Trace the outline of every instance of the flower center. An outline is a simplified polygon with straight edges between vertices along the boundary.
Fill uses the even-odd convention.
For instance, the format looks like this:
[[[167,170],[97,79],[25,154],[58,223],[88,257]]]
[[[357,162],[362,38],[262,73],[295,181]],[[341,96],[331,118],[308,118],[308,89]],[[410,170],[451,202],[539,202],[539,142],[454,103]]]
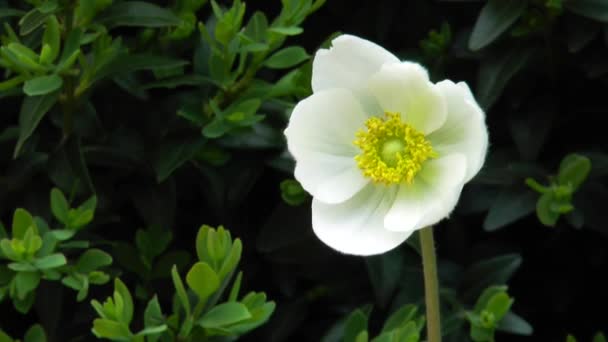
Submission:
[[[384,117],[370,117],[365,124],[367,131],[362,129],[357,132],[354,143],[362,152],[354,158],[363,174],[374,182],[388,185],[402,183],[411,184],[415,176],[421,169],[424,162],[430,158],[436,158],[437,154],[433,149],[429,141],[425,138],[424,134],[416,130],[408,124],[402,122],[399,114],[386,112]]]

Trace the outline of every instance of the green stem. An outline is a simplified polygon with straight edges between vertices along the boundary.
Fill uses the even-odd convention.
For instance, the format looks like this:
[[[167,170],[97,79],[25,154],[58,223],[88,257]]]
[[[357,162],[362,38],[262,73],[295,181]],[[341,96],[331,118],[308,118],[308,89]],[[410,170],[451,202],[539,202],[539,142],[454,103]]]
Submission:
[[[425,294],[427,329],[427,342],[441,342],[440,304],[439,301],[439,291],[437,271],[437,266],[432,226],[421,229],[419,233],[422,254],[422,258],[424,274]]]

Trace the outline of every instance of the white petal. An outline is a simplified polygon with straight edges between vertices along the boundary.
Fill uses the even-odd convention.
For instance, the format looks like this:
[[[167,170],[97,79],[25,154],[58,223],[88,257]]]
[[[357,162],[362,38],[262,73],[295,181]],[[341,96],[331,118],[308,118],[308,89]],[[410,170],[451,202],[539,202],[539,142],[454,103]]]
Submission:
[[[434,200],[432,206],[424,213],[423,217],[418,223],[417,228],[422,228],[427,226],[436,224],[443,219],[448,217],[457,204],[464,184],[467,168],[467,158],[460,154],[452,154],[425,164],[425,168],[420,171],[421,180],[431,188]]]
[[[369,86],[371,92],[377,99],[383,111],[388,112],[400,113],[404,121],[423,133],[428,134],[438,129],[445,123],[447,114],[446,103],[443,95],[429,79],[426,70],[418,64],[409,62],[402,62],[383,65],[380,71],[371,77]]]
[[[443,93],[447,103],[447,110],[448,114],[446,122],[441,128],[428,136],[435,150],[441,155],[445,155],[455,153],[460,153],[465,155],[467,160],[467,168],[465,182],[467,182],[475,176],[481,168],[484,162],[488,146],[488,132],[485,123],[485,114],[476,102],[470,90],[466,84],[462,82],[455,84],[448,80],[437,83],[437,87]]]
[[[394,231],[413,231],[435,223],[448,216],[456,204],[462,187],[466,169],[466,157],[456,154],[425,162],[422,169],[411,185],[401,185],[397,194],[396,200],[384,219],[385,228]],[[454,192],[458,192],[454,199]]]
[[[296,159],[295,177],[307,191],[319,200],[328,203],[338,203],[346,200],[351,197],[369,182],[357,167],[354,157],[359,152],[353,141],[357,130],[363,128],[366,117],[360,105],[349,90],[342,89],[331,89],[316,93],[306,99],[299,102],[293,111],[288,126],[285,131],[289,151]]]
[[[373,97],[367,91],[367,83],[370,76],[380,70],[381,66],[386,63],[397,63],[399,59],[379,45],[364,39],[350,35],[341,35],[333,40],[331,49],[320,49],[314,56],[312,74],[312,88],[315,93],[326,89],[337,88],[350,88],[362,102],[368,115],[377,114],[378,107]]]
[[[396,187],[388,187],[375,185],[371,183],[347,202],[335,205],[329,205],[313,200],[312,209],[312,215],[313,230],[320,240],[329,246],[343,253],[359,255],[372,255],[386,252],[398,246],[410,236],[412,232],[392,232],[384,228],[384,216],[391,206],[395,196]]]

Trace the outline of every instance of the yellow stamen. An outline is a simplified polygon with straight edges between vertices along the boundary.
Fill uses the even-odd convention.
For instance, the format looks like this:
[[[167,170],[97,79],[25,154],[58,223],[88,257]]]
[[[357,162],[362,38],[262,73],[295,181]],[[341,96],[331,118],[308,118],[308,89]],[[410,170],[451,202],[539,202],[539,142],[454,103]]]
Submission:
[[[408,124],[402,122],[399,114],[386,112],[384,118],[378,117],[370,117],[365,124],[367,131],[362,129],[357,132],[354,144],[361,149],[361,153],[354,158],[363,174],[374,182],[388,185],[402,183],[411,184],[425,161],[430,158],[434,158],[438,156],[425,136]]]

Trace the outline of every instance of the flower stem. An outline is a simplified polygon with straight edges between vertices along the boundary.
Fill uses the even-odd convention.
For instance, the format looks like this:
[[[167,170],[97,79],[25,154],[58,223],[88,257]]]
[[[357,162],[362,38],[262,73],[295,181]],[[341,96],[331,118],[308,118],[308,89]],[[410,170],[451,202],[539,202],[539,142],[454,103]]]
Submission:
[[[439,303],[439,291],[437,271],[437,266],[432,226],[420,229],[419,234],[422,253],[422,258],[424,274],[425,294],[427,329],[427,342],[441,342],[440,306]]]

